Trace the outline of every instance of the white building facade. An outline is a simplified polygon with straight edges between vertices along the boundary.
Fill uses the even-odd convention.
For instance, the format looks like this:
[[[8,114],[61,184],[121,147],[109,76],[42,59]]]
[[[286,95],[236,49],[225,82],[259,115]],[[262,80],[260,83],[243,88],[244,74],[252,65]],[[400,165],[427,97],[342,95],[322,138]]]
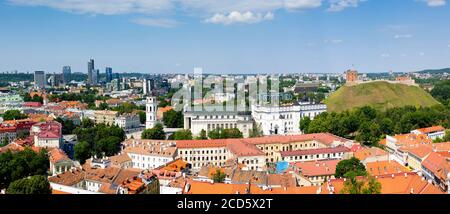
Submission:
[[[156,97],[147,97],[146,102],[146,129],[150,129],[154,127],[156,125],[157,121],[157,102]]]
[[[280,135],[297,134],[301,133],[300,126],[300,122],[301,118],[306,117],[310,117],[310,119],[314,119],[314,117],[326,111],[327,109],[326,105],[322,104],[309,104],[299,103],[301,104],[287,105],[283,106],[277,105],[252,105],[252,115],[257,125],[261,128],[264,135]]]
[[[204,112],[206,111],[200,112],[190,111],[192,112],[184,112],[184,129],[191,130],[193,136],[198,136],[202,130],[205,130],[207,134],[211,131],[218,129],[226,129],[237,128],[243,134],[244,138],[249,137],[250,132],[253,128],[253,121],[250,113],[242,112]]]
[[[115,124],[121,128],[126,130],[130,129],[139,128],[141,123],[140,124],[140,119],[138,115],[134,114],[127,114],[119,116],[115,120]]]

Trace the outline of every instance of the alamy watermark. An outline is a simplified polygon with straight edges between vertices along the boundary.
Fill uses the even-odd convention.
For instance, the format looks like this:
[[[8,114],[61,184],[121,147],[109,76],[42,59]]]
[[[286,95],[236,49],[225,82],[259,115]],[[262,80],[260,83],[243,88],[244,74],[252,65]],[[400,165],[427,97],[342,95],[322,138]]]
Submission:
[[[284,93],[280,91],[280,79],[278,75],[239,76],[223,75],[203,75],[201,69],[194,70],[193,78],[186,78],[181,82],[172,82],[172,88],[180,88],[173,96],[171,102],[173,108],[177,111],[192,111],[215,112],[234,111],[243,112],[250,111],[251,105],[264,105],[279,106],[281,100],[292,100],[291,93]]]

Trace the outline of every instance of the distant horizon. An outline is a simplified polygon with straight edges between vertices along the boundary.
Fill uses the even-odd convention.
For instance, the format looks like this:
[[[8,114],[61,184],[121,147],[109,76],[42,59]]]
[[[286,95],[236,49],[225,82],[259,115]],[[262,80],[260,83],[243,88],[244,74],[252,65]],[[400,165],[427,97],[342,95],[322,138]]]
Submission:
[[[307,72],[273,73],[222,73],[224,74],[215,73],[203,72],[203,75],[259,75],[263,74],[272,75],[284,75],[307,74],[344,74],[347,70],[340,72]],[[115,72],[113,67],[113,73],[124,74],[138,74],[157,75],[161,75],[165,74],[170,75],[183,75],[187,74],[189,75],[194,74],[193,70],[189,73],[151,73],[134,71],[130,72]],[[391,71],[395,74],[420,72],[429,70],[432,71],[439,70],[450,69],[450,67],[443,68],[428,68],[420,70],[412,71]],[[22,71],[17,71],[18,74],[32,74],[36,71],[43,71],[47,74],[62,74],[62,71],[58,72],[48,72],[44,70]],[[390,73],[390,71],[376,72],[362,72],[355,68],[359,74],[381,74]],[[0,74],[6,74],[6,72],[9,72],[10,75],[12,72],[16,72],[16,70],[9,70],[9,71],[0,71]],[[87,75],[87,72],[77,71],[72,70],[72,74],[75,73],[79,73]],[[104,74],[104,71],[100,70],[100,74]]]
[[[64,65],[70,65],[74,72],[87,72],[87,61],[91,58],[96,59],[96,67],[103,72],[105,67],[110,67],[119,72],[131,72],[171,74],[190,72],[195,67],[203,67],[205,72],[216,74],[281,73],[342,73],[353,66],[362,73],[399,72],[408,72],[424,70],[430,68],[450,68],[450,7],[447,0],[404,0],[400,1],[384,0],[371,1],[361,0],[271,0],[264,1],[246,0],[213,1],[207,0],[186,1],[172,0],[146,1],[140,0],[119,1],[65,0],[5,0],[0,2],[0,27],[6,31],[0,35],[1,58],[0,71],[28,71],[43,70],[47,72],[61,72]]]

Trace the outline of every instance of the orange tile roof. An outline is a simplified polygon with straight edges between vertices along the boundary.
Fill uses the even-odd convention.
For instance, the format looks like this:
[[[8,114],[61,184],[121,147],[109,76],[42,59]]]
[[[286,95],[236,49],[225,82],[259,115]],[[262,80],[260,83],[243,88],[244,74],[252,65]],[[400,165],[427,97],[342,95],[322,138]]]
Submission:
[[[117,155],[109,157],[109,161],[110,160],[112,165],[120,165],[127,162],[131,162],[131,158],[126,154],[119,154],[121,155]]]
[[[428,156],[432,151],[432,149],[430,145],[416,144],[418,145],[410,146],[406,146],[401,149],[406,150],[411,154],[418,158],[422,159]]]
[[[119,186],[128,190],[128,194],[137,194],[145,188],[145,184],[141,178],[134,177],[130,179],[130,178],[124,180]]]
[[[0,154],[5,152],[10,151],[14,153],[15,152],[19,152],[24,150],[25,148],[25,147],[13,142],[14,143],[11,143],[3,147],[0,147]]]
[[[250,185],[250,190],[248,192],[249,184],[235,184],[213,183],[202,182],[196,181],[192,181],[188,180],[189,188],[188,192],[183,193],[186,194],[229,194],[227,195],[234,194],[247,194],[250,192],[250,194],[317,194],[318,187],[311,186],[309,187],[283,187],[262,189],[256,185]]]
[[[396,173],[409,172],[409,170],[405,167],[395,161],[378,161],[374,162],[371,162],[366,164],[366,168],[367,172],[373,176],[385,175],[389,174],[390,175]]]
[[[62,161],[71,161],[71,160],[65,153],[65,152],[58,148],[54,148],[49,151],[49,158],[50,162],[54,164],[55,163]]]
[[[441,126],[433,126],[431,127],[430,127],[418,129],[416,130],[419,131],[421,133],[426,134],[436,132],[445,131],[445,128]]]
[[[72,194],[70,193],[66,192],[52,189],[52,194]]]
[[[296,179],[290,174],[268,174],[268,185],[275,185],[283,187],[295,187],[296,185]]]
[[[418,135],[410,133],[410,134],[395,135],[394,137],[397,141],[396,144],[399,145],[404,146],[408,146],[420,144],[432,144],[433,140],[426,135],[424,134],[418,134]]]
[[[369,148],[363,147],[362,149],[355,152],[354,153],[354,157],[355,157],[360,160],[363,161],[367,158],[370,157],[374,157],[388,155],[388,152],[379,148],[375,147]]]
[[[299,173],[301,169],[301,174],[308,177],[314,176],[318,176],[333,175],[335,174],[337,164],[341,161],[339,160],[325,160],[323,161],[316,161],[300,162],[292,163],[291,165],[299,169]]]
[[[227,147],[232,153],[239,157],[259,156],[263,156],[266,154],[263,152],[253,144],[248,144],[238,141],[236,141],[236,142],[228,144]]]
[[[215,183],[211,183],[195,181],[189,181],[190,188],[189,189],[185,194],[245,194],[247,189],[248,185],[244,184],[233,184]]]
[[[189,164],[181,159],[177,159],[168,163],[163,166],[158,167],[157,169],[163,170],[171,172],[179,172],[188,167]]]
[[[422,166],[430,171],[437,176],[439,176],[444,175],[443,179],[445,180],[447,176],[448,175],[446,174],[450,172],[450,167],[449,163],[444,156],[441,155],[435,152],[433,152],[422,162]],[[442,173],[445,172],[447,173]]]
[[[381,185],[381,193],[384,194],[444,194],[439,188],[429,183],[424,179],[415,173],[409,172],[399,173],[388,175],[377,176],[376,179]],[[329,193],[328,187],[334,187],[334,193],[339,194],[344,186],[344,179],[333,179],[329,182],[324,184],[322,189],[324,194]]]
[[[441,143],[436,143],[432,144],[433,150],[433,151],[440,152],[450,152],[450,142],[445,142]]]

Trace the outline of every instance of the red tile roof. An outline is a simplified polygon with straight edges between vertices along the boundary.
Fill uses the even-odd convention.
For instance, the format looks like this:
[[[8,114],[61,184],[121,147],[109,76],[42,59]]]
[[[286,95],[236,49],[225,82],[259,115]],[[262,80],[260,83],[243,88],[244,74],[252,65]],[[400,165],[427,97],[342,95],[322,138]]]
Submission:
[[[227,146],[230,151],[234,154],[239,157],[257,156],[261,156],[265,154],[264,152],[263,152],[253,144],[247,144],[242,142],[236,141],[236,142],[228,144]]]
[[[0,133],[12,132],[16,132],[17,131],[17,127],[15,126],[0,126]]]
[[[41,107],[42,105],[42,103],[38,102],[27,102],[23,103],[23,106],[26,107]]]
[[[284,151],[280,152],[282,157],[291,156],[309,155],[322,154],[340,153],[343,152],[348,152],[352,151],[348,148],[343,146],[337,146],[339,147],[329,148],[324,148],[314,149],[302,150],[288,151]]]
[[[295,135],[281,136],[268,136],[256,138],[234,139],[223,139],[201,140],[186,140],[176,141],[178,148],[193,148],[216,147],[226,147],[227,144],[231,143],[240,142],[257,145],[266,144],[285,144],[299,142],[310,141],[315,140],[327,145],[330,145],[335,142],[346,142],[350,140],[327,133],[318,133],[316,134]]]
[[[323,161],[317,161],[299,162],[293,163],[290,165],[297,167],[300,171],[301,169],[301,174],[308,177],[315,176],[335,175],[336,167],[340,160],[325,160]]]

